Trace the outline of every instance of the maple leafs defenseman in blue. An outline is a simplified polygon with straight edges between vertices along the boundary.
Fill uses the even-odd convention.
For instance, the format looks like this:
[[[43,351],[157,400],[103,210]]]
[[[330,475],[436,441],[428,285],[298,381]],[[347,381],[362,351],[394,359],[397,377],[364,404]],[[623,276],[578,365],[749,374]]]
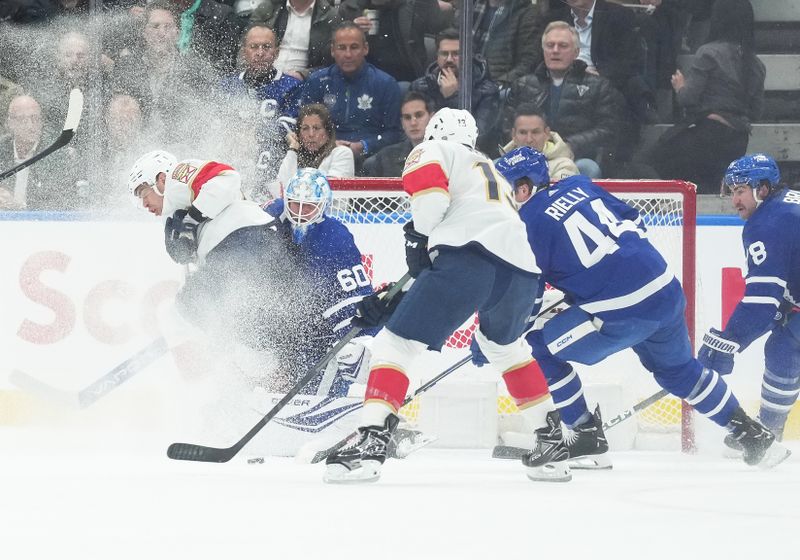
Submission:
[[[332,200],[332,193],[326,178],[317,169],[305,168],[298,171],[288,184],[281,200],[274,201],[265,207],[266,212],[277,218],[276,225],[285,236],[291,257],[304,273],[304,278],[297,280],[303,290],[312,292],[311,301],[320,319],[315,323],[314,332],[303,334],[307,340],[294,341],[279,353],[294,366],[293,378],[299,378],[305,374],[304,367],[310,367],[349,330],[356,304],[365,296],[373,293],[371,283],[361,262],[361,255],[350,232],[343,223],[325,214]],[[354,382],[365,383],[369,370],[370,351],[364,344],[377,331],[368,329],[341,350],[333,365],[304,389],[304,393],[346,397],[349,386]]]
[[[580,378],[569,362],[594,364],[625,348],[631,348],[662,387],[691,404],[696,410],[729,431],[744,448],[744,458],[747,463],[771,466],[786,458],[788,451],[774,441],[774,435],[746,415],[724,380],[716,371],[705,367],[693,356],[684,314],[686,304],[682,288],[663,258],[646,238],[645,225],[638,212],[604,190],[585,176],[572,176],[550,186],[546,158],[535,150],[524,146],[498,159],[497,168],[513,185],[518,202],[524,202],[519,213],[527,227],[528,239],[545,281],[563,292],[570,306],[526,335],[534,356],[544,372],[563,421],[577,432],[578,441],[572,443],[571,455],[602,455],[607,448],[602,432],[599,410],[592,416],[587,407]]]
[[[742,351],[758,338],[771,331],[765,345],[765,369],[763,377],[759,420],[780,438],[788,415],[800,392],[800,314],[795,306],[800,302],[800,246],[793,240],[800,227],[800,192],[788,189],[780,184],[780,174],[774,159],[764,153],[742,156],[730,164],[724,177],[724,185],[732,194],[732,203],[741,218],[746,220],[742,236],[747,265],[744,297],[735,309],[723,332],[712,328],[706,335],[698,357],[706,366],[725,374],[732,372],[735,353]]]

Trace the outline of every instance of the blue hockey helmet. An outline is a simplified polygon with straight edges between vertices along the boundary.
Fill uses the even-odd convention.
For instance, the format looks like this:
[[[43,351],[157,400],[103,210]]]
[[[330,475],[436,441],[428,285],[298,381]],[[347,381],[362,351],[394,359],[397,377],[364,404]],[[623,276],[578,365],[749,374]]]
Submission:
[[[326,212],[332,201],[332,191],[329,183],[325,176],[318,170],[313,168],[303,168],[298,170],[294,177],[290,180],[284,191],[284,214],[291,224],[295,234],[295,240],[299,242],[306,233],[310,226],[323,220]]]
[[[522,146],[503,155],[495,163],[496,168],[516,190],[518,180],[529,180],[532,192],[536,192],[542,188],[546,188],[550,183],[548,164],[545,156],[540,152],[528,146]]]
[[[733,161],[728,167],[725,173],[723,182],[725,187],[731,192],[735,186],[742,185],[748,185],[753,189],[757,189],[763,184],[762,181],[766,181],[771,191],[780,184],[780,172],[776,163],[773,158],[763,153],[756,153],[743,156]]]

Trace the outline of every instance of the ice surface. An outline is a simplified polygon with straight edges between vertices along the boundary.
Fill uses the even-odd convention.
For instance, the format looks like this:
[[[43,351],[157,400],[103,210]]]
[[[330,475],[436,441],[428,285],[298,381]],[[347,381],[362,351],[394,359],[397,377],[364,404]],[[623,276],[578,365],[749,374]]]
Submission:
[[[323,465],[298,465],[291,459],[267,459],[264,464],[246,464],[246,450],[227,465],[177,462],[166,459],[167,435],[63,431],[5,428],[0,431],[0,532],[0,557],[8,559],[241,559],[377,559],[613,558],[728,559],[795,557],[800,546],[800,443],[788,442],[795,455],[772,471],[759,471],[732,459],[639,451],[613,454],[613,472],[575,472],[572,483],[530,483],[518,462],[489,459],[489,450],[424,449],[406,460],[388,462],[380,482],[363,486],[331,486],[321,483]]]

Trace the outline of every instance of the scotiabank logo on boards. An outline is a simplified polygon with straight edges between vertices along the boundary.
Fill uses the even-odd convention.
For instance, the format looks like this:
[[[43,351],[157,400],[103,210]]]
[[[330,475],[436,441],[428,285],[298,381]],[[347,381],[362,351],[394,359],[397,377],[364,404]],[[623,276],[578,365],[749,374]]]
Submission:
[[[157,331],[156,312],[160,303],[174,298],[180,283],[173,280],[156,281],[142,292],[142,287],[121,278],[113,278],[99,281],[88,289],[81,301],[47,284],[44,277],[54,272],[59,274],[80,276],[84,272],[70,269],[72,258],[63,252],[55,251],[41,251],[33,254],[24,261],[19,271],[19,286],[23,296],[33,303],[43,306],[52,312],[53,319],[45,323],[23,318],[17,330],[17,336],[27,342],[37,344],[54,344],[68,337],[74,330],[79,320],[82,320],[89,334],[98,341],[107,344],[123,344],[136,336],[142,329],[152,332]],[[103,311],[109,304],[124,302],[129,303],[139,296],[141,304],[136,306],[138,313],[125,317],[115,316],[113,323],[105,319]]]

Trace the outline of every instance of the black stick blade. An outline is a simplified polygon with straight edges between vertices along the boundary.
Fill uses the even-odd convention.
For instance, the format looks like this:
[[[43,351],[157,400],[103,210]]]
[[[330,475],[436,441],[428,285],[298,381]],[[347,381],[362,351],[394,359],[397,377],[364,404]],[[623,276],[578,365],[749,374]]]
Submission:
[[[236,454],[230,449],[224,449],[208,447],[200,445],[184,443],[173,443],[168,448],[167,455],[170,459],[179,460],[205,462],[215,462],[220,463],[227,462]]]

